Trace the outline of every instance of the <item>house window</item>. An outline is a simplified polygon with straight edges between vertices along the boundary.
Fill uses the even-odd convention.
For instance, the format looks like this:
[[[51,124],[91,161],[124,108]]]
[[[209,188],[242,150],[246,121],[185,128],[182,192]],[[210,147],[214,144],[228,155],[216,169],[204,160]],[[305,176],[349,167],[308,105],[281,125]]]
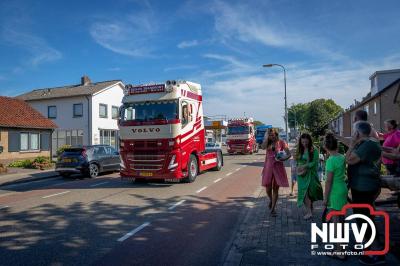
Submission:
[[[83,115],[83,104],[79,103],[81,104],[73,104],[73,117],[82,117]]]
[[[377,112],[377,102],[374,102],[374,113],[376,116]]]
[[[100,104],[99,107],[99,114],[100,118],[107,118],[108,116],[107,110],[108,108],[106,107],[109,107],[105,104]]]
[[[119,108],[116,106],[112,106],[112,119],[118,119],[119,117]]]
[[[109,145],[115,148],[116,149],[118,149],[118,145],[119,145],[118,141],[119,133],[117,130],[105,130],[101,129],[99,133],[100,133],[100,144],[107,145]]]
[[[367,105],[363,107],[365,108],[364,109],[367,114],[369,114],[369,106]]]
[[[20,136],[20,150],[23,151],[35,150],[39,150],[39,133],[21,133]]]
[[[57,117],[57,110],[56,106],[48,106],[48,118],[52,119],[56,119]]]

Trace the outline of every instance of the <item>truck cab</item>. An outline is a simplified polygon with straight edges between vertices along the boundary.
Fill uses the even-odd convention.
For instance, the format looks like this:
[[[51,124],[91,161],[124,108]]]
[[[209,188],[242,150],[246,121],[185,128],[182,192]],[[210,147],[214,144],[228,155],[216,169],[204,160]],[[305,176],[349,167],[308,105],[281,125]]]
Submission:
[[[187,81],[168,81],[162,84],[140,85],[136,86],[126,85],[120,113],[119,127],[120,131],[121,177],[135,180],[152,179],[177,179],[192,183],[200,172],[210,169],[220,170],[223,164],[222,152],[216,151],[206,151],[205,144],[205,133],[203,117],[201,85]]]
[[[272,128],[272,125],[261,125],[256,127],[256,141],[260,149],[262,143],[263,143],[264,138],[265,134],[269,128]]]
[[[232,119],[228,121],[227,135],[226,136],[227,140],[226,140],[228,152],[230,154],[238,153],[245,154],[252,154],[258,152],[258,146],[255,139],[255,132],[253,120],[252,118],[235,118],[237,119]]]

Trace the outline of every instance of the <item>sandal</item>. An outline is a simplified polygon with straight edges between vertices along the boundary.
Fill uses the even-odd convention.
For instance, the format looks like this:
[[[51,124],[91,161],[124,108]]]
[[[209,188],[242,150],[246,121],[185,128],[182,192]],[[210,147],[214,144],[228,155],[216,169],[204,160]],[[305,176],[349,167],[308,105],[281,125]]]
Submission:
[[[272,201],[270,201],[268,206],[270,210],[272,207]]]

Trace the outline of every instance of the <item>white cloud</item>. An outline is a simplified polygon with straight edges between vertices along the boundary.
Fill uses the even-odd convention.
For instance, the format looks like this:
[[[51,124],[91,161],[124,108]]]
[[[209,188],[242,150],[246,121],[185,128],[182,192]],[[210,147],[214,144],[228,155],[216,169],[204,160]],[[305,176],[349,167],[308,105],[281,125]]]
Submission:
[[[10,25],[8,25],[3,27],[2,35],[2,39],[8,43],[20,47],[26,51],[31,55],[28,59],[24,61],[24,64],[27,63],[32,66],[36,66],[44,63],[58,60],[62,58],[62,53],[56,49],[52,47],[42,38],[29,33],[12,28]]]
[[[256,72],[241,74],[234,72],[226,73],[224,76],[210,82],[203,76],[200,81],[203,85],[205,113],[209,115],[217,115],[224,114],[230,117],[246,114],[264,122],[283,127],[284,101],[284,92],[283,75],[280,69],[260,69]],[[338,104],[346,108],[357,99],[359,100],[369,92],[370,85],[369,76],[376,70],[398,68],[399,55],[385,58],[379,61],[372,61],[367,63],[357,62],[353,64],[334,65],[328,64],[308,65],[300,64],[287,66],[287,84],[288,106],[292,103],[308,102],[318,98],[332,99]]]
[[[183,41],[176,46],[181,49],[192,47],[199,45],[199,42],[196,40],[192,40],[190,41]]]
[[[178,66],[173,66],[164,68],[164,72],[167,72],[179,70],[183,70],[194,69],[198,67],[195,65],[176,65]]]

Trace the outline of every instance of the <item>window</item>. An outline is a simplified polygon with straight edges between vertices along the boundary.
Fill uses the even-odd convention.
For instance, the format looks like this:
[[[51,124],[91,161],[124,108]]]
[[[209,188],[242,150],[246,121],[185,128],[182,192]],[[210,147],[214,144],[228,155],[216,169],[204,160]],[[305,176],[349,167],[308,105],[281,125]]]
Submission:
[[[25,151],[29,150],[29,133],[21,133],[20,136],[20,149],[23,151]]]
[[[118,131],[114,130],[105,130],[101,129],[99,133],[100,133],[100,144],[105,145],[109,145],[117,149],[119,144],[118,141],[119,136]]]
[[[192,121],[192,115],[191,117],[193,107],[192,106],[192,105],[184,101],[183,100],[181,107],[182,105],[182,116],[181,120],[182,124],[182,127],[184,127]]]
[[[82,117],[83,115],[83,104],[79,103],[81,104],[73,104],[73,117]]]
[[[374,113],[376,116],[377,112],[377,102],[374,102]]]
[[[48,106],[48,118],[52,119],[56,119],[57,117],[57,110],[56,106]]]
[[[100,118],[107,118],[108,116],[107,110],[108,108],[106,107],[109,107],[105,104],[100,104],[99,107],[99,114]]]
[[[20,150],[23,151],[35,150],[39,150],[40,145],[39,142],[39,133],[21,133],[20,136]]]
[[[116,106],[112,106],[112,119],[118,119],[119,117],[119,108]]]
[[[368,115],[369,113],[369,106],[367,105],[364,107],[364,111],[365,110]]]

